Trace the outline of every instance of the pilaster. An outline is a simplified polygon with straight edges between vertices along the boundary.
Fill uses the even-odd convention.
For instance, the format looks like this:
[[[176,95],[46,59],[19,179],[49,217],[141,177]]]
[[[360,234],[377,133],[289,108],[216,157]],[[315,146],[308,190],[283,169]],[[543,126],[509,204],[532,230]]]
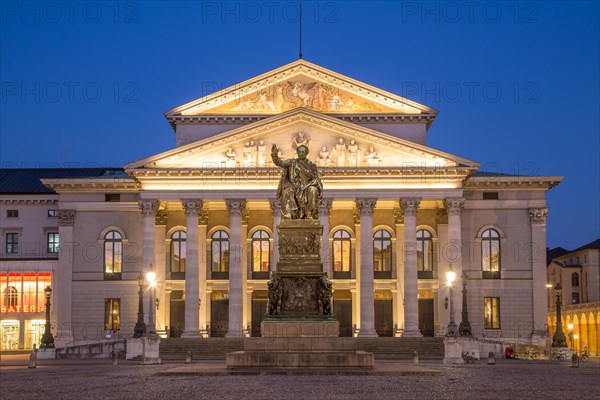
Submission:
[[[57,221],[58,219],[60,243],[58,267],[53,278],[53,292],[57,293],[56,310],[57,321],[56,325],[57,333],[55,339],[55,347],[66,347],[66,345],[74,340],[73,336],[72,317],[72,284],[74,253],[74,248],[80,244],[74,242],[73,230],[75,223],[76,214],[75,210],[58,210]]]
[[[532,279],[533,331],[532,340],[539,343],[543,343],[546,332],[545,326],[547,322],[548,301],[546,283],[546,259],[545,255],[546,243],[546,224],[548,212],[548,208],[531,208],[529,212],[531,231],[531,253],[529,257],[531,261]]]

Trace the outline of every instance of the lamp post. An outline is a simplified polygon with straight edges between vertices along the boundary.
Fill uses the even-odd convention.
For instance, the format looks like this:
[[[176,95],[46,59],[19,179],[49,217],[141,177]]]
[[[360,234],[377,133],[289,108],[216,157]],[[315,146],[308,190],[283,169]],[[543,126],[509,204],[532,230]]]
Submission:
[[[461,275],[462,285],[463,286],[462,293],[462,308],[461,321],[459,325],[458,330],[460,336],[472,336],[471,326],[468,320],[468,315],[467,294],[468,292],[466,288],[467,283],[468,279],[468,275],[464,271]]]
[[[453,296],[452,285],[456,278],[456,274],[453,270],[451,263],[447,272],[446,271],[446,276],[449,288],[450,308],[449,321],[447,331],[447,336],[456,336],[457,328],[456,324],[454,320]]]
[[[46,318],[45,327],[43,335],[41,339],[40,348],[55,348],[53,336],[51,332],[50,315],[50,305],[51,307],[50,299],[52,291],[51,287],[47,286],[44,290],[46,302]]]
[[[156,336],[156,330],[154,314],[153,308],[156,296],[155,297],[156,277],[156,273],[153,271],[149,271],[146,275],[151,291],[149,299],[148,325],[147,328],[149,336]]]
[[[138,306],[138,316],[137,321],[134,328],[134,338],[141,338],[145,334],[146,330],[146,326],[144,322],[143,301],[143,291],[144,277],[142,271],[138,276],[139,291],[138,292],[139,297]]]
[[[567,347],[565,335],[562,328],[561,303],[561,293],[562,289],[560,283],[556,283],[554,287],[556,298],[556,305],[557,321],[555,335],[554,333],[553,338],[552,347]]]

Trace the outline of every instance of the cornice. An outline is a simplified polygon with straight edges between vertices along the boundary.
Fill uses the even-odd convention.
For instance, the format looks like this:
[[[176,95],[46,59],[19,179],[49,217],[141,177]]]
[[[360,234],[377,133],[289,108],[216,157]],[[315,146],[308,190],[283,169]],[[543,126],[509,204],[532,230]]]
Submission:
[[[41,180],[44,185],[58,192],[59,191],[75,190],[80,191],[104,191],[107,189],[122,191],[137,191],[141,188],[140,183],[133,179],[125,179],[121,178],[117,179],[77,179],[69,178],[67,179],[43,179]]]
[[[58,204],[58,199],[2,199],[1,201],[0,199],[0,204],[8,204],[6,205],[13,204],[31,205],[38,204]]]
[[[530,177],[524,176],[496,176],[478,177],[472,176],[465,183],[465,189],[499,188],[513,189],[518,188],[539,188],[548,190],[559,184],[565,178],[561,176],[534,176]]]
[[[273,116],[274,115],[245,115],[206,114],[202,115],[167,115],[166,117],[174,131],[177,125],[187,125],[208,124],[212,125],[223,124],[247,124],[257,122]],[[406,123],[425,122],[428,128],[432,123],[436,116],[433,114],[400,114],[390,113],[368,114],[340,114],[322,113],[325,115],[345,121],[353,123]]]

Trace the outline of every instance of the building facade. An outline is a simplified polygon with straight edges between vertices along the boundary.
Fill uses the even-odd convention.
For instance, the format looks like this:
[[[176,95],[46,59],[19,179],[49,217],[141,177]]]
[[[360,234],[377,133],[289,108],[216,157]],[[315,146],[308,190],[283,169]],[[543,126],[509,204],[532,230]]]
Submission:
[[[578,351],[587,348],[590,355],[600,355],[600,250],[600,238],[592,242],[571,251],[560,248],[554,249],[549,252],[547,272],[548,284],[553,286],[558,283],[561,287],[562,315],[563,328],[568,338],[568,345]],[[548,324],[552,333],[556,331],[557,318],[556,309],[556,294],[554,290],[548,290],[549,313],[548,318]],[[572,325],[572,329],[568,328]]]
[[[475,336],[543,342],[547,333],[546,259],[546,191],[560,182],[561,177],[522,177],[479,172],[479,163],[427,147],[427,132],[437,114],[435,110],[300,59],[282,67],[164,113],[176,135],[176,148],[93,177],[41,177],[41,182],[50,190],[56,208],[60,255],[50,268],[53,290],[53,316],[59,345],[102,338],[106,329],[131,334],[137,317],[139,273],[153,270],[157,276],[155,295],[146,289],[144,305],[153,307],[159,334],[173,337],[258,336],[266,307],[268,277],[277,267],[278,226],[282,217],[275,197],[281,170],[271,162],[271,147],[276,143],[283,159],[295,157],[295,148],[304,143],[321,171],[325,197],[318,217],[324,227],[321,246],[324,266],[334,284],[333,309],[343,336],[358,336],[375,331],[380,336],[422,337],[445,334],[451,307],[458,324],[462,307],[460,274],[467,273],[467,308]],[[458,277],[451,294],[445,275],[451,264]],[[4,253],[1,271],[12,271],[14,265]],[[3,252],[15,237],[3,231]],[[9,292],[3,292],[3,304],[9,304]],[[21,230],[37,229],[38,220]]]

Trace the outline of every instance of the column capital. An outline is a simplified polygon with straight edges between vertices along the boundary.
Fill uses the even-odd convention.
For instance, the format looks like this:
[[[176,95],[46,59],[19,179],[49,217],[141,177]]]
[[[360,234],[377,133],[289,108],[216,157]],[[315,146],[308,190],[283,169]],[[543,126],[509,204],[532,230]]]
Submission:
[[[393,209],[394,215],[394,221],[396,225],[400,225],[404,224],[404,213],[403,213],[401,208],[395,208]]]
[[[75,218],[75,214],[76,214],[75,210],[60,210],[59,208],[57,216],[58,224],[60,226],[73,226],[74,224]]]
[[[319,208],[319,215],[322,217],[328,217],[331,211],[332,205],[332,199],[323,199],[320,207]]]
[[[230,214],[230,215],[237,216],[243,216],[246,205],[246,200],[240,199],[226,199],[225,202]]]
[[[369,198],[362,198],[360,199],[356,199],[356,205],[360,213],[360,216],[372,216],[374,209],[376,205],[377,199]]]
[[[419,207],[421,199],[419,198],[412,198],[406,197],[408,198],[401,198],[400,201],[400,206],[403,211],[404,217],[409,216],[411,216],[416,217],[417,213],[417,210]]]
[[[139,200],[138,202],[138,206],[139,206],[143,216],[155,216],[159,208],[159,201],[157,200]]]
[[[201,208],[202,208],[203,202],[202,200],[193,199],[186,199],[181,201],[184,208],[184,212],[186,216],[191,215],[198,215]]]
[[[548,212],[548,208],[531,208],[528,212],[531,223],[545,224],[547,219]]]
[[[444,201],[445,205],[448,215],[453,216],[460,216],[464,207],[465,199],[463,198],[445,198]]]

